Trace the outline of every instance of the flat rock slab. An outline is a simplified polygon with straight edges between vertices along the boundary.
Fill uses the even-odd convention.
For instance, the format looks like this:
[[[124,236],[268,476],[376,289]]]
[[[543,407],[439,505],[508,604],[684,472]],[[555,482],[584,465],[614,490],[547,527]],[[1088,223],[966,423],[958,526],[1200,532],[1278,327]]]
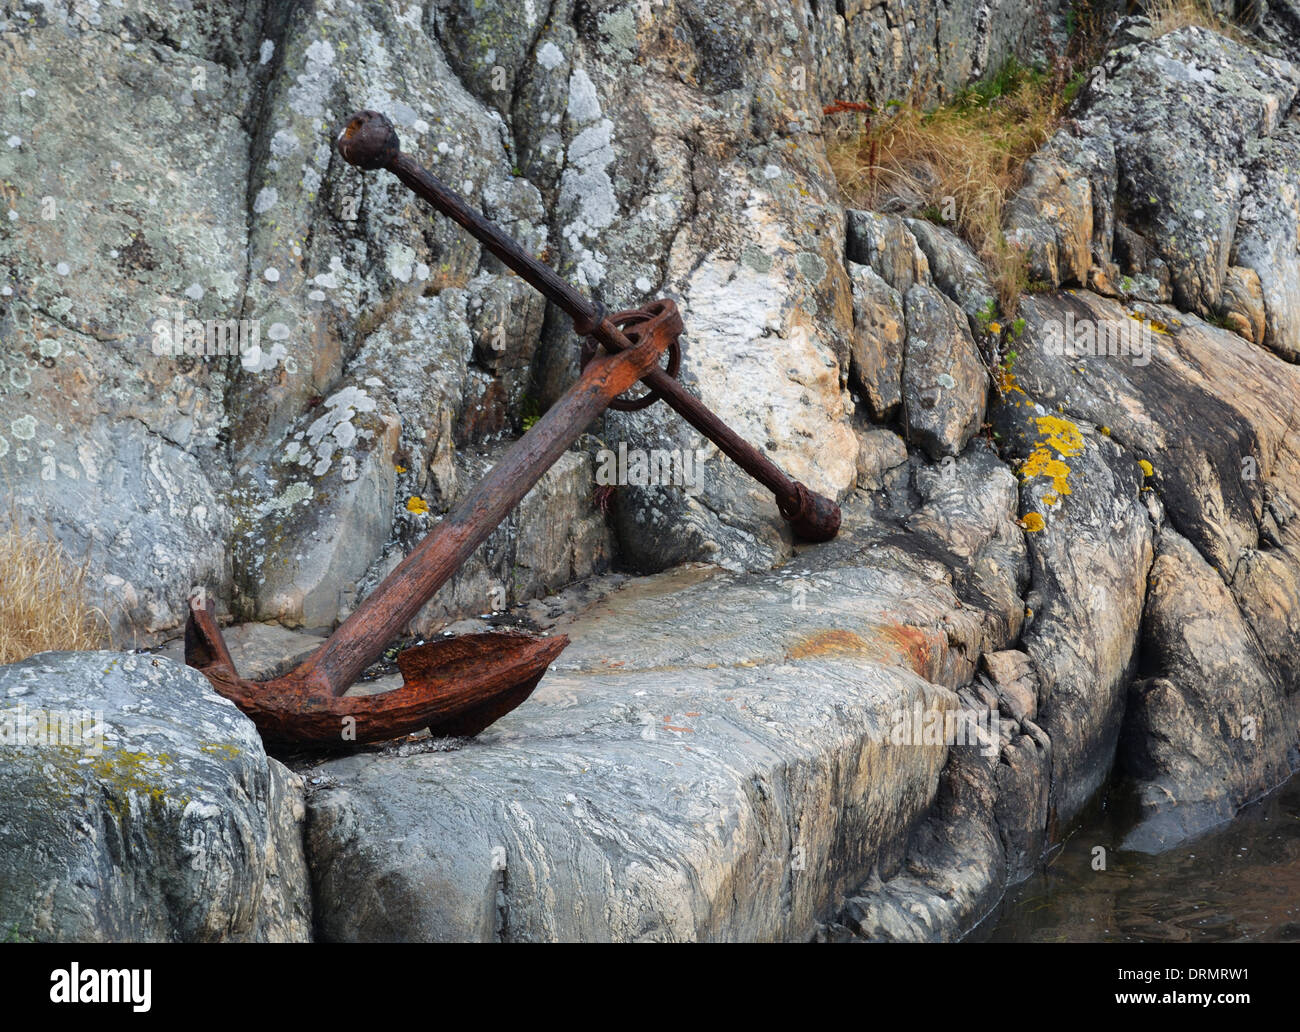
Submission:
[[[948,751],[945,745],[891,744],[888,736],[901,711],[954,709],[958,697],[941,683],[969,675],[955,642],[978,638],[978,618],[957,603],[950,585],[884,569],[841,569],[745,576],[696,568],[632,582],[560,629],[575,639],[528,701],[475,739],[365,752],[323,763],[309,773],[309,852],[321,935],[336,940],[763,940],[808,938],[845,893],[898,852],[912,823],[932,801]]]

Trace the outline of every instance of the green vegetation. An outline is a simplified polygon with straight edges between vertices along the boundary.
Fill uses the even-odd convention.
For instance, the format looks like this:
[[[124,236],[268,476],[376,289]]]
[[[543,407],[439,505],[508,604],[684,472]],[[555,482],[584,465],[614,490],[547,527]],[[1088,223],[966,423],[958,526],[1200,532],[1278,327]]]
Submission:
[[[522,429],[526,432],[536,424],[542,415],[540,403],[533,395],[525,395],[521,404],[521,411]]]

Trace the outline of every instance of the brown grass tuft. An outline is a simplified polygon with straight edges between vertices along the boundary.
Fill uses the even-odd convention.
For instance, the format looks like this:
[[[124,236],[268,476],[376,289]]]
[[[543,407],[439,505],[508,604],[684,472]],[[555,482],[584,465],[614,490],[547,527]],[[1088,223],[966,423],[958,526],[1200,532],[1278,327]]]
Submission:
[[[1150,0],[1146,8],[1146,13],[1151,22],[1153,39],[1174,31],[1191,26],[1203,27],[1241,43],[1251,42],[1244,32],[1235,24],[1213,10],[1208,0]]]
[[[829,147],[831,164],[847,203],[871,210],[898,211],[952,225],[987,265],[1003,318],[1012,318],[1027,282],[1025,255],[1007,241],[1001,227],[1005,203],[1021,184],[1025,163],[1054,132],[1084,79],[1085,72],[1100,58],[1105,39],[1102,19],[1083,1],[1071,13],[1069,44],[1063,54],[1049,45],[1047,69],[1030,69],[1010,60],[993,78],[969,88],[943,106],[924,111],[915,101],[893,103],[862,118],[859,127],[841,130]]]
[[[1007,299],[1018,294],[1023,281],[1023,256],[1007,243],[1000,228],[1005,201],[1020,184],[1024,163],[1055,130],[1058,112],[1050,97],[1035,85],[1027,84],[989,104],[964,101],[924,113],[909,104],[876,121],[859,137],[831,148],[831,163],[843,190],[854,205],[874,210],[902,210],[943,223],[950,217],[955,227],[988,266],[999,290]]]
[[[89,601],[87,585],[89,562],[73,562],[51,534],[48,538],[29,530],[20,529],[18,519],[11,517],[9,527],[0,528],[0,664],[17,661],[46,650],[89,650],[108,646],[109,626],[103,611]]]
[[[1026,160],[1050,137],[1059,123],[1063,103],[1038,76],[1025,75],[1009,89],[987,97],[973,91],[949,105],[925,112],[908,103],[871,120],[862,133],[840,138],[830,148],[831,165],[850,204],[872,210],[900,210],[941,223],[949,221],[986,264],[1000,296],[1002,314],[1010,316],[1026,280],[1023,254],[1007,242],[1001,228],[1004,204],[1020,184]]]

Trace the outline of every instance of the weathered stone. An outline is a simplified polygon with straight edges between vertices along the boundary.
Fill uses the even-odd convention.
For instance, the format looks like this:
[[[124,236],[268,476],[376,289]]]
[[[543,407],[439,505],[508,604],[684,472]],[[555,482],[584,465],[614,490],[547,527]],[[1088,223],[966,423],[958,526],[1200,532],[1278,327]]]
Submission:
[[[709,214],[687,229],[708,258],[699,262],[700,251],[673,252],[672,264],[686,326],[682,381],[741,436],[757,444],[787,473],[822,494],[838,498],[851,488],[856,477],[857,441],[849,421],[851,404],[845,391],[853,332],[851,291],[841,255],[842,214],[829,206],[829,172],[822,160],[813,167],[789,167],[789,152],[773,150],[765,168],[720,167],[710,175],[716,199]],[[704,456],[704,471],[694,492],[668,491],[661,485],[621,490],[616,525],[624,553],[636,569],[651,571],[679,561],[704,560],[739,569],[765,569],[789,554],[790,539],[771,494],[756,484],[663,405],[638,414],[609,414],[601,435],[610,448],[665,449]],[[810,213],[817,205],[835,228],[832,233],[813,233]],[[792,194],[794,178],[814,185]]]
[[[1144,235],[1171,271],[1174,301],[1183,309],[1212,315],[1218,304],[1249,176],[1248,166],[1260,138],[1272,134],[1300,88],[1300,71],[1196,25],[1113,51],[1081,93],[1078,107],[1093,131],[1106,133],[1113,142],[1118,176],[1117,201],[1130,225]],[[1252,264],[1238,257],[1236,264]]]
[[[223,638],[241,675],[250,679],[259,680],[281,676],[306,658],[320,646],[324,639],[318,636],[290,630],[273,624],[243,623],[221,629]],[[159,649],[156,655],[184,665],[184,639],[178,638]]]
[[[1093,427],[1033,402],[1038,381],[1020,377],[1028,394],[1013,391],[995,413],[994,423],[1011,453],[1022,459],[1021,509],[1041,523],[1029,536],[1031,571],[1027,619],[1019,647],[1032,658],[1039,682],[1038,721],[1052,741],[1053,817],[1062,823],[1074,817],[1103,782],[1114,758],[1127,683],[1134,674],[1145,576],[1152,559],[1152,527],[1139,495],[1143,475],[1135,460]],[[1021,370],[1027,352],[1039,353],[1035,326],[1035,335],[1022,338],[1016,369]]]
[[[503,610],[519,600],[549,593],[581,578],[607,571],[612,557],[610,533],[592,498],[596,485],[593,456],[568,451],[556,462],[489,538],[415,616],[407,629],[410,634],[428,636],[462,615]],[[436,532],[440,515],[408,512],[401,514],[393,543],[357,584],[356,601],[347,605],[344,616],[378,585],[425,534]],[[473,457],[456,475],[465,492],[471,489],[499,458],[499,451]]]
[[[1226,272],[1220,304],[1220,312],[1226,326],[1253,343],[1264,344],[1266,336],[1266,310],[1260,278],[1254,270],[1232,265]]]
[[[933,467],[917,466],[913,483],[921,502],[902,521],[929,553],[938,555],[953,572],[953,584],[964,604],[975,608],[986,616],[987,647],[994,648],[1017,637],[1024,618],[1023,594],[1029,573],[1025,536],[1015,522],[1018,505],[1017,481],[991,448],[976,443],[958,458],[946,456]]]
[[[385,7],[353,14],[240,4],[215,12],[50,11],[38,18],[2,15],[11,60],[0,75],[0,120],[16,142],[0,149],[0,178],[24,186],[0,232],[0,284],[12,289],[0,318],[16,348],[0,357],[15,415],[0,423],[1,456],[23,513],[51,515],[61,541],[90,541],[96,578],[119,636],[151,642],[177,631],[189,588],[199,582],[245,615],[324,627],[349,607],[366,566],[391,545],[382,498],[394,498],[397,521],[416,493],[436,509],[458,493],[456,449],[490,447],[571,381],[575,348],[564,319],[541,320],[543,302],[447,220],[435,218],[388,175],[364,175],[333,160],[329,131],[357,106],[382,107],[394,120],[406,148],[533,250],[615,308],[668,289],[684,299],[707,399],[816,489],[841,495],[853,485],[857,447],[843,400],[853,330],[849,282],[841,267],[842,215],[821,146],[786,145],[820,130],[820,93],[951,89],[1030,48],[1039,22],[1011,3],[892,22],[880,5],[833,11],[674,2],[657,6],[650,24],[636,11],[565,4],[550,12],[442,0],[422,18]],[[433,323],[409,320],[431,340],[446,389],[438,399],[378,399],[379,448],[359,434],[316,480],[285,455],[325,400],[354,383],[360,351],[391,361],[398,318],[451,291]],[[666,554],[661,530],[680,521],[692,528],[680,553],[758,568],[790,554],[771,501],[726,470],[712,479],[717,491],[672,504],[626,492],[623,543],[640,566]],[[152,355],[153,323],[174,315],[247,323],[258,339],[239,360]],[[758,333],[715,333],[706,316],[718,291],[763,298]],[[467,325],[474,356],[457,375],[444,345]],[[727,407],[752,392],[756,369],[774,401],[768,412]],[[76,138],[47,130],[52,118],[73,109],[85,112]],[[86,109],[79,85],[93,71],[108,118]],[[716,271],[738,262],[734,288]]]
[[[1253,271],[1257,281],[1241,282],[1241,272],[1229,269],[1225,279],[1221,308],[1229,320],[1241,320],[1252,330],[1249,339],[1262,343],[1293,363],[1300,358],[1300,223],[1300,129],[1290,119],[1258,145],[1258,155],[1245,169],[1247,180],[1231,257],[1234,265]],[[1257,330],[1262,307],[1264,328],[1261,336]],[[1242,332],[1236,323],[1231,327]]]
[[[1031,659],[1026,653],[1017,650],[1005,650],[984,654],[981,658],[982,669],[992,681],[997,691],[1005,715],[1017,722],[1036,719],[1038,686]]]
[[[0,775],[7,787],[0,809],[0,921],[13,937],[49,941],[303,941],[312,937],[311,897],[303,850],[304,794],[300,779],[266,755],[253,724],[213,690],[200,673],[148,654],[50,652],[0,668],[0,720],[10,742],[0,752]],[[60,735],[32,742],[20,728],[48,726],[59,719]]]
[[[0,477],[17,513],[45,521],[70,551],[91,561],[90,588],[120,640],[155,641],[177,626],[184,596],[195,582],[206,579],[228,594],[229,577],[222,555],[230,521],[223,495],[229,480],[219,441],[230,374],[228,358],[202,356],[207,319],[238,323],[246,244],[244,209],[249,150],[237,116],[249,98],[250,76],[228,56],[251,45],[237,4],[226,17],[209,20],[177,10],[138,22],[122,8],[98,13],[93,26],[74,11],[24,12],[0,33],[0,117],[6,144],[0,150],[0,384]],[[174,331],[188,319],[198,319],[188,354]],[[168,39],[186,39],[188,54],[161,43]],[[86,82],[112,84],[87,96]],[[75,111],[75,131],[62,123]]]
[[[249,616],[317,630],[327,629],[337,621],[342,606],[355,596],[356,584],[390,536],[401,421],[388,406],[382,407],[367,389],[376,385],[353,383],[325,398],[320,408],[303,416],[281,455],[256,469],[248,468],[247,486],[241,491],[247,528],[239,535],[234,553],[237,577],[246,594],[241,608]],[[348,451],[335,463],[334,455],[340,444]]]
[[[322,935],[338,939],[803,939],[902,836],[933,796],[945,748],[883,741],[901,712],[950,710],[957,698],[941,685],[967,678],[972,667],[948,641],[978,634],[975,616],[955,608],[950,589],[897,571],[805,568],[781,576],[665,575],[615,593],[562,630],[575,639],[529,702],[463,747],[330,761],[312,772],[310,852]],[[889,613],[929,613],[907,628],[894,625]],[[948,634],[927,629],[945,611]]]
[[[996,772],[997,794],[994,815],[1006,862],[1006,884],[1019,883],[1037,870],[1049,845],[1051,772],[1052,766],[1051,743],[1047,735],[1028,718],[1019,720],[1024,733],[1012,733],[1010,742],[1004,744]]]
[[[902,296],[869,267],[850,262],[849,268],[853,289],[854,331],[850,382],[865,394],[873,419],[884,421],[892,418],[902,401],[901,380],[906,334]]]
[[[580,637],[532,700],[469,746],[393,746],[332,763],[315,796],[317,879],[331,937],[804,938],[824,920],[878,938],[956,938],[1028,871],[1110,769],[1116,732],[1146,820],[1133,841],[1165,845],[1226,814],[1291,764],[1300,626],[1300,449],[1296,353],[1296,71],[1197,28],[1159,38],[1132,20],[1008,208],[1007,232],[1028,248],[1032,278],[1093,289],[1024,298],[1025,324],[991,441],[977,439],[986,385],[972,337],[990,343],[997,293],[972,250],[946,227],[842,208],[823,141],[857,115],[834,113],[835,99],[939,99],[1017,56],[1040,59],[1042,24],[1064,29],[1064,6],[1010,3],[664,4],[522,6],[440,0],[424,12],[377,6],[344,13],[282,5],[153,11],[0,8],[0,197],[0,466],[23,518],[51,514],[60,539],[90,550],[118,631],[150,642],[177,630],[192,583],[247,613],[323,628],[345,615],[576,374],[569,321],[386,174],[363,175],[334,161],[329,131],[357,106],[385,109],[418,159],[611,310],[670,293],[686,314],[684,384],[793,474],[849,504],[839,540],[797,552],[767,494],[663,407],[599,421],[410,628],[424,634],[622,561],[645,570],[703,557],[753,578],[693,566],[657,579],[571,588],[588,613],[548,599],[515,612]],[[308,931],[292,781],[270,760],[259,774],[232,759],[199,775],[232,788],[203,823],[237,829],[213,862],[231,878],[156,865],[182,896],[114,895],[89,919],[77,896],[19,918],[40,935],[291,939]],[[994,751],[956,748],[935,794],[945,746],[901,747],[881,737],[907,702],[1000,710]],[[700,485],[623,484],[607,496],[616,543],[592,497],[595,449],[622,444],[702,456]],[[154,355],[154,324],[176,314],[251,321],[259,346],[241,358]],[[1139,353],[1069,355],[1048,348],[1050,322],[1152,328]],[[1081,449],[1061,476],[1007,469],[1045,443],[1044,418],[1077,428]],[[307,646],[232,629],[244,672],[268,677]],[[1259,709],[1269,730],[1253,753],[1209,722],[1219,693],[1235,719]],[[191,826],[149,797],[146,825],[98,824],[175,843]],[[1296,53],[1284,4],[1253,19],[1280,53]],[[119,801],[120,784],[86,764],[87,799]],[[151,777],[165,748],[129,713],[122,733],[144,738]],[[1228,334],[1155,304],[1175,299],[1236,329]],[[1160,533],[1159,578],[1138,626],[1154,534]],[[77,134],[55,131],[65,110],[84,112]],[[915,447],[864,418],[896,419]]]
[[[1075,125],[1061,130],[1026,164],[1024,184],[1007,205],[1004,220],[1008,242],[1025,250],[1029,277],[1052,288],[1062,285],[1099,286],[1093,272],[1094,254],[1099,263],[1108,262],[1113,231],[1113,198],[1116,176],[1114,147],[1109,138],[1091,128]],[[1109,285],[1113,273],[1101,267],[1102,285]]]
[[[1007,241],[1025,252],[1029,277],[1054,288],[1062,284],[1087,285],[1091,263],[1089,247],[1092,234],[1091,190],[1087,180],[1077,175],[1049,148],[1031,158],[1026,169],[1026,182],[1007,209]]]
[[[1300,496],[1300,459],[1288,428],[1294,425],[1300,381],[1294,367],[1236,335],[1162,308],[1132,309],[1082,293],[1028,298],[1022,308],[1027,328],[1015,367],[1016,381],[1028,395],[1012,392],[999,414],[1039,420],[1030,398],[1042,402],[1044,415],[1076,422],[1090,455],[1093,441],[1118,441],[1134,460],[1148,461],[1150,470],[1125,473],[1124,480],[1150,488],[1140,494],[1153,519],[1186,538],[1229,588],[1262,653],[1261,661],[1276,684],[1295,685],[1294,635],[1300,615],[1291,498]],[[1114,354],[1052,354],[1043,342],[1057,340],[1067,319],[1072,319],[1077,334],[1084,328],[1125,327],[1130,333],[1115,338],[1125,345]],[[1030,498],[1055,493],[1058,502],[1036,507],[1047,523],[1047,531],[1030,535],[1033,545],[1050,540],[1057,503],[1067,515],[1079,500],[1078,460],[1066,457],[1066,483],[1075,493],[1062,496],[1050,476],[1036,475]],[[1053,724],[1048,700],[1053,689],[1044,665],[1048,652],[1065,664],[1064,653],[1049,642],[1040,654],[1029,644],[1041,682],[1040,713],[1057,749],[1057,782],[1072,747]],[[1138,494],[1135,485],[1097,507],[1101,530],[1114,547],[1132,521],[1132,503],[1115,501]],[[1104,605],[1109,630],[1073,631],[1070,638],[1089,641],[1093,653],[1119,623],[1114,598]],[[1234,769],[1219,771],[1228,793],[1259,779]],[[1161,655],[1167,642],[1144,629],[1144,654]],[[1098,577],[1084,576],[1071,589],[1093,595]],[[1078,682],[1096,698],[1097,675],[1080,673]],[[1068,543],[1074,567],[1085,553],[1076,537]],[[1065,603],[1076,616],[1102,605]],[[1122,592],[1135,603],[1144,593],[1135,583]],[[1057,571],[1050,582],[1054,592],[1067,583]],[[1025,639],[1031,643],[1039,625],[1036,616]],[[1134,617],[1128,602],[1123,607],[1126,628]],[[1128,568],[1144,570],[1141,551]],[[1118,721],[1122,706],[1114,700],[1112,722]],[[1267,516],[1276,507],[1282,519]]]
[[[959,308],[935,288],[917,284],[904,297],[907,332],[902,383],[903,409],[909,440],[933,457],[959,454],[981,426],[985,414],[987,379],[978,352]]]
[[[1125,772],[1137,781],[1140,822],[1125,838],[1124,848],[1157,851],[1233,816],[1241,805],[1274,788],[1300,767],[1300,751],[1296,749],[1297,699],[1274,680],[1228,587],[1185,538],[1167,527],[1160,536],[1146,604],[1144,634],[1152,650],[1151,675],[1131,687],[1121,755]]]
[[[866,490],[875,491],[884,489],[900,475],[906,480],[907,451],[905,442],[892,431],[882,428],[873,427],[859,434],[859,449],[857,487]]]
[[[997,316],[997,293],[990,281],[986,270],[967,244],[949,230],[920,219],[907,219],[906,223],[926,257],[934,285],[961,308],[967,317],[972,333],[984,333],[991,319]]]
[[[958,938],[965,915],[988,910],[999,897],[1005,881],[1005,855],[996,828],[994,810],[997,794],[998,742],[983,748],[978,744],[953,749],[940,781],[939,793],[925,823],[918,827],[902,871],[882,883],[877,878],[864,887],[869,890],[849,897],[838,920],[857,935],[876,941],[929,941]]]
[[[915,97],[921,104],[956,93],[967,83],[991,76],[1014,56],[1028,65],[1039,52],[1041,31],[1045,22],[1064,32],[1064,10],[1050,3],[1039,10],[1011,0],[993,0],[987,4],[959,3],[943,7],[903,0],[852,0],[840,5],[810,5],[795,31],[813,30],[813,64],[825,102],[870,97],[881,103]],[[801,8],[789,8],[792,24]]]
[[[902,295],[916,283],[930,283],[930,274],[928,260],[904,221],[899,217],[848,208],[846,212],[846,257],[849,262],[868,266],[893,289]]]

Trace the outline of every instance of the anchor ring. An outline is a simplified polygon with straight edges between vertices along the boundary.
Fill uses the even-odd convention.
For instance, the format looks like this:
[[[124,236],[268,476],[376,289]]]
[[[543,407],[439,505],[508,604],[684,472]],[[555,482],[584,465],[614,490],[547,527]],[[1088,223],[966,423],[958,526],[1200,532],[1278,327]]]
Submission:
[[[665,371],[672,379],[677,379],[681,361],[679,337],[681,331],[679,314],[673,302],[661,299],[636,309],[615,312],[608,317],[628,339],[633,346],[640,344],[659,323],[673,319],[677,320],[677,330],[666,350],[668,361]],[[661,399],[660,393],[652,389],[642,396],[633,398],[617,397],[609,403],[608,408],[628,412],[644,410]],[[582,346],[580,356],[580,368],[584,369],[600,350],[599,342],[588,336]]]

